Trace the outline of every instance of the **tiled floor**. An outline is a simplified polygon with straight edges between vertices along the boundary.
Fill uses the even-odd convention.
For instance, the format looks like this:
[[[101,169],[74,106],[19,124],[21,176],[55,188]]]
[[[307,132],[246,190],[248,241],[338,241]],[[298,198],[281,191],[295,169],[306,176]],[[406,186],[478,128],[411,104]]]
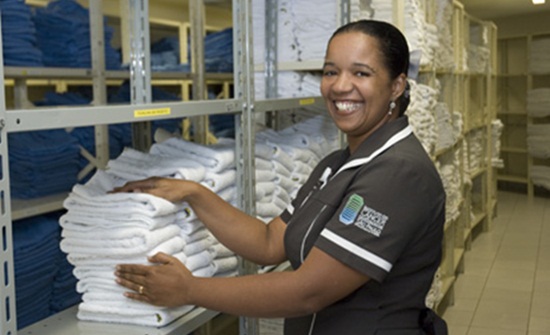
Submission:
[[[481,233],[472,241],[472,248],[465,254],[465,272],[459,276],[455,284],[455,303],[446,310],[443,315],[449,326],[449,335],[550,335],[550,199],[538,197],[529,202],[527,196],[519,193],[499,192],[498,199],[497,216],[490,231]]]

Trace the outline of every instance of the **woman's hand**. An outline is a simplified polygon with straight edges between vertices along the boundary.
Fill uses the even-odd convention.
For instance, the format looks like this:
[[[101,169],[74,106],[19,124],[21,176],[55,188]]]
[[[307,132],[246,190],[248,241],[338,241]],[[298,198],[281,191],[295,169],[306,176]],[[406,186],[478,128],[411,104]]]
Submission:
[[[194,183],[190,181],[157,177],[152,177],[142,180],[129,182],[122,186],[114,188],[111,192],[113,193],[122,192],[139,192],[146,193],[160,197],[175,203],[183,201],[187,195],[191,194]]]
[[[149,256],[149,261],[157,264],[152,266],[131,264],[124,264],[118,265],[115,274],[117,278],[115,282],[133,291],[124,293],[126,297],[159,306],[168,307],[175,307],[190,304],[188,293],[189,291],[189,285],[194,279],[189,270],[176,258],[164,253],[158,253],[150,258]]]

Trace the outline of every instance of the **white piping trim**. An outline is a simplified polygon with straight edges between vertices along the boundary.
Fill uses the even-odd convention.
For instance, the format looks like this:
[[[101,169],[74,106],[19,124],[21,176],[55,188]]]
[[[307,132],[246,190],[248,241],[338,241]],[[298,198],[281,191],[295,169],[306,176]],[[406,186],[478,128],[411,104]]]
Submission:
[[[325,228],[321,233],[321,235],[336,244],[359,257],[371,263],[388,272],[392,269],[393,265],[380,257],[368,251],[345,239],[337,235],[330,231]]]
[[[347,163],[338,170],[332,177],[333,178],[342,171],[348,169],[362,165],[366,164],[396,143],[402,140],[408,136],[412,133],[412,129],[409,125],[393,136],[383,145],[375,151],[369,156],[364,158],[356,159]]]
[[[290,203],[289,203],[286,209],[291,215],[293,214],[295,209],[293,205]]]

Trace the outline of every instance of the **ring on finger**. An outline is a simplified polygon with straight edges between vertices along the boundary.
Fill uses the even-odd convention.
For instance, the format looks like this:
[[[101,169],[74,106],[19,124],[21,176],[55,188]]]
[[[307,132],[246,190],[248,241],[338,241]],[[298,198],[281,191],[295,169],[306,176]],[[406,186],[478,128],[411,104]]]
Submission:
[[[144,291],[144,287],[141,285],[140,284],[138,291],[139,294],[142,295],[143,295]]]

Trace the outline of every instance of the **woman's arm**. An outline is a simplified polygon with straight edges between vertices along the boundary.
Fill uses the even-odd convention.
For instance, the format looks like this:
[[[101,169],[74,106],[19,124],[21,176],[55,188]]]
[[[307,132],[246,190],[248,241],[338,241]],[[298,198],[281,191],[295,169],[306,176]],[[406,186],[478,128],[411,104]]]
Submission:
[[[239,255],[258,264],[266,265],[279,263],[287,259],[284,250],[283,238],[286,225],[280,218],[276,218],[267,224],[258,219],[250,216],[229,204],[213,192],[198,183],[190,181],[155,177],[139,181],[131,182],[112,191],[117,192],[143,192],[164,198],[175,203],[184,201],[188,203],[198,217],[220,242]]]
[[[161,263],[156,266],[122,265],[117,268],[118,283],[137,292],[142,285],[144,294],[130,293],[125,294],[130,298],[162,306],[195,305],[230,314],[257,317],[295,317],[314,313],[349,295],[368,281],[368,277],[345,265],[317,248],[313,248],[299,270],[229,278],[194,278],[180,262],[167,255],[159,254],[150,260]]]

